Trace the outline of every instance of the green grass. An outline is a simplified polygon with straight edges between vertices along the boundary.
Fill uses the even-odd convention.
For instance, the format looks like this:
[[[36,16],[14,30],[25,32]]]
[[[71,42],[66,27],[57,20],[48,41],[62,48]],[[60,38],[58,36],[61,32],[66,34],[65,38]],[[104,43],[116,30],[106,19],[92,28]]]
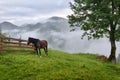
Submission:
[[[64,52],[53,50],[49,50],[49,56],[45,56],[44,52],[42,52],[42,58],[39,58],[36,54],[30,53],[21,53],[19,52],[15,53],[13,52],[12,54],[5,52],[0,55],[0,80],[120,80],[120,64],[112,64],[108,62],[103,62],[95,59],[97,55],[89,54],[69,54]]]

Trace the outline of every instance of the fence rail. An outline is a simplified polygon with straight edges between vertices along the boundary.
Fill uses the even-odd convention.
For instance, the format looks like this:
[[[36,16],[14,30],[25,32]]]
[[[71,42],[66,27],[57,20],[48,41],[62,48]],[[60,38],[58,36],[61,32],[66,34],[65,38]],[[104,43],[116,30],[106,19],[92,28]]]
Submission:
[[[7,37],[1,37],[0,35],[0,53],[4,52],[2,51],[7,51],[11,52],[15,51],[24,52],[33,52],[34,50],[34,49],[33,45],[29,45],[28,47],[27,42],[27,40],[22,40],[20,37],[19,39]]]

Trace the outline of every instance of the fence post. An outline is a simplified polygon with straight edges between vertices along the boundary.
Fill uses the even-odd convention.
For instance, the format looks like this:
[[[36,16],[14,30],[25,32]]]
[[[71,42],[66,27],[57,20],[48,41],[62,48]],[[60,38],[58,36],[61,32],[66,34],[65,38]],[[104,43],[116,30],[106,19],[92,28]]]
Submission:
[[[20,36],[19,41],[19,46],[21,46],[21,43],[22,41]]]
[[[10,43],[10,34],[8,40]]]
[[[2,52],[2,37],[0,35],[0,55]]]

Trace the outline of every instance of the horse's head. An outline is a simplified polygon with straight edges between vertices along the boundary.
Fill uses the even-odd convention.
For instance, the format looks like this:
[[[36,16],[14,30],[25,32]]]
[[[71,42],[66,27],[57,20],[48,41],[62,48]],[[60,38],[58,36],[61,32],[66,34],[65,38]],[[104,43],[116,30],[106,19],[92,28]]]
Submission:
[[[31,38],[29,36],[27,43],[28,46],[31,42]]]

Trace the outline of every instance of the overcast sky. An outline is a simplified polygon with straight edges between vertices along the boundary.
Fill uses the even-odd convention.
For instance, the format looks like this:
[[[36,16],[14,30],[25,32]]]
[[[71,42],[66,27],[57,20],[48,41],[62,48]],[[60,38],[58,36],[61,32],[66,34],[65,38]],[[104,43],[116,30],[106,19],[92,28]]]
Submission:
[[[54,16],[65,17],[65,19],[67,15],[72,13],[72,11],[71,11],[69,6],[69,2],[74,1],[72,0],[0,0],[0,22],[7,21],[17,24],[21,24],[35,22],[39,22],[39,21],[49,17]]]

